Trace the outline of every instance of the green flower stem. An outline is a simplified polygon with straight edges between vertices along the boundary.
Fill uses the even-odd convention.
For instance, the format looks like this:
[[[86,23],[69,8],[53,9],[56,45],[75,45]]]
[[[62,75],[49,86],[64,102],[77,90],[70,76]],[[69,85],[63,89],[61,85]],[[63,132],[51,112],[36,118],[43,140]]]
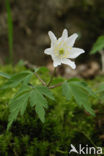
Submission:
[[[54,77],[56,70],[56,68],[54,68],[54,70],[51,76],[50,80],[47,85],[47,87],[49,87]]]

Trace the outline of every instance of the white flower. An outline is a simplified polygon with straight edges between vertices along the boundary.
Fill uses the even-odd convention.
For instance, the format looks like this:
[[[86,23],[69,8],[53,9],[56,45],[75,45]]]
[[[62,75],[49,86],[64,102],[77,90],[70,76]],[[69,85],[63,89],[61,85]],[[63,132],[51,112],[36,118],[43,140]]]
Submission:
[[[49,34],[48,32],[51,42],[51,47],[45,50],[44,53],[50,55],[51,55],[53,62],[54,67],[58,67],[57,66],[62,64],[66,64],[70,66],[74,69],[76,68],[76,66],[74,62],[69,59],[73,59],[77,57],[81,54],[85,52],[83,49],[78,48],[74,48],[73,46],[77,37],[79,36],[75,33],[69,37],[68,36],[68,32],[65,28],[64,30],[61,37],[58,40],[56,37],[53,33],[54,32],[49,31]]]

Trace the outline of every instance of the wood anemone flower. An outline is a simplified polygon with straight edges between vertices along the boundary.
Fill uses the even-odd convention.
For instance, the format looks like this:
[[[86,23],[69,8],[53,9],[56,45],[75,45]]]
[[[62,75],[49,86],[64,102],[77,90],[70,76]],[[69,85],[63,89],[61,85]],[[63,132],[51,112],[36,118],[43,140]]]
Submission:
[[[78,48],[74,48],[73,46],[77,37],[79,36],[75,33],[69,37],[68,38],[68,33],[67,29],[64,29],[64,30],[61,37],[58,40],[56,37],[53,32],[49,31],[49,34],[48,32],[51,42],[51,47],[46,49],[45,49],[44,53],[48,55],[51,55],[53,62],[54,67],[57,67],[58,65],[65,64],[69,65],[72,69],[75,69],[76,67],[75,62],[70,60],[70,59],[74,59],[80,55],[81,54],[85,52],[83,49]]]

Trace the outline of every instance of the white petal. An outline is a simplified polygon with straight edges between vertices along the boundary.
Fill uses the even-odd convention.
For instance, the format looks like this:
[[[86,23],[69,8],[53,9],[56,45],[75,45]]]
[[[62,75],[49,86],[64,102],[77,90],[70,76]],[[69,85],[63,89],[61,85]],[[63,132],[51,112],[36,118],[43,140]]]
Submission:
[[[72,46],[74,45],[75,41],[78,36],[78,34],[74,33],[74,34],[70,36],[67,40],[68,47],[69,46],[73,47]]]
[[[77,48],[71,48],[73,49],[69,50],[69,58],[73,59],[77,57],[81,54],[85,52],[83,49]]]
[[[52,43],[53,45],[57,39],[53,32],[51,31],[48,32],[48,33]]]
[[[68,33],[67,29],[64,29],[62,35],[63,36],[60,38],[65,39],[68,37]]]
[[[76,67],[75,63],[72,61],[68,59],[63,59],[60,61],[64,64],[70,65],[69,66],[73,69],[77,68]]]
[[[61,59],[57,57],[53,56],[52,55],[53,63],[54,67],[58,67],[56,66],[61,65]]]
[[[52,48],[48,48],[44,50],[44,53],[48,55],[51,55],[53,51],[52,52]]]

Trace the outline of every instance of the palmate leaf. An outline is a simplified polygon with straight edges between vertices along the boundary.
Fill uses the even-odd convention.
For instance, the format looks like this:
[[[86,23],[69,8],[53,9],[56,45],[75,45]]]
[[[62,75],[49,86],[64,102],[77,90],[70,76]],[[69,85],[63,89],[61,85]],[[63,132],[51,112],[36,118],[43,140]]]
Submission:
[[[30,93],[30,104],[32,107],[35,106],[36,113],[37,113],[41,121],[44,123],[45,119],[45,110],[44,109],[48,107],[48,103],[46,99],[45,97],[44,99],[44,97],[39,91],[37,88],[34,88]]]
[[[78,81],[71,81],[67,82],[64,82],[63,87],[62,85],[63,95],[67,98],[65,99],[69,100],[73,97],[78,105],[81,107],[84,107],[86,111],[93,115],[94,115],[94,112],[92,108],[91,107],[90,100],[90,96],[94,96],[93,91],[86,85],[85,84],[85,83]]]
[[[47,87],[43,86],[37,86],[37,88],[41,93],[42,94],[47,97],[53,100],[55,100],[53,94],[52,93]]]
[[[29,93],[28,91],[27,93],[25,93],[22,95],[16,98],[15,97],[10,101],[9,105],[10,113],[8,121],[9,121],[7,128],[8,130],[10,128],[14,120],[16,120],[17,117],[19,113],[22,115],[23,115],[26,109],[28,103]]]
[[[47,101],[48,100],[44,97],[47,97],[51,99],[51,100],[55,100],[53,94],[52,93],[47,87],[43,86],[36,86],[30,93],[30,105],[33,107],[35,104],[35,108],[36,112],[38,115],[41,121],[44,122],[45,120],[45,113],[44,109],[47,108],[48,108]]]
[[[41,86],[36,86],[32,87],[25,84],[19,89],[19,90],[16,94],[12,100],[10,100],[9,105],[10,113],[9,118],[8,129],[10,128],[13,122],[17,118],[18,114],[23,115],[26,109],[28,103],[30,103],[30,106],[33,107],[35,106],[35,110],[39,117],[42,122],[46,121],[45,120],[45,109],[48,108],[48,103],[46,97],[50,98],[50,99],[54,100],[53,94],[51,92],[47,87]]]
[[[24,85],[26,84],[22,85],[18,91],[15,95],[13,99],[15,99],[24,94],[31,91],[33,89],[28,85]]]
[[[104,46],[104,35],[99,37],[98,38],[94,44],[90,53],[92,54],[96,54],[95,53],[100,51],[103,50]]]
[[[15,74],[9,78],[9,80],[0,88],[2,89],[6,89],[16,87],[22,82],[26,83],[25,84],[29,82],[33,74],[33,73],[29,71],[26,71],[22,72]]]
[[[91,107],[89,98],[90,94],[86,88],[86,87],[81,88],[83,87],[78,83],[74,83],[76,82],[70,84],[74,98],[75,98],[75,100],[79,106],[83,106],[84,107],[86,111],[93,115],[94,115],[94,112]]]
[[[36,88],[32,89],[32,91],[30,93],[30,104],[32,107],[38,105],[43,105],[43,107],[47,108],[47,101],[45,97],[41,94],[37,88]]]
[[[82,81],[81,83],[81,80],[78,84],[80,85],[80,87],[88,92],[89,96],[96,97],[95,91],[94,93],[91,88],[90,88],[86,82]]]

